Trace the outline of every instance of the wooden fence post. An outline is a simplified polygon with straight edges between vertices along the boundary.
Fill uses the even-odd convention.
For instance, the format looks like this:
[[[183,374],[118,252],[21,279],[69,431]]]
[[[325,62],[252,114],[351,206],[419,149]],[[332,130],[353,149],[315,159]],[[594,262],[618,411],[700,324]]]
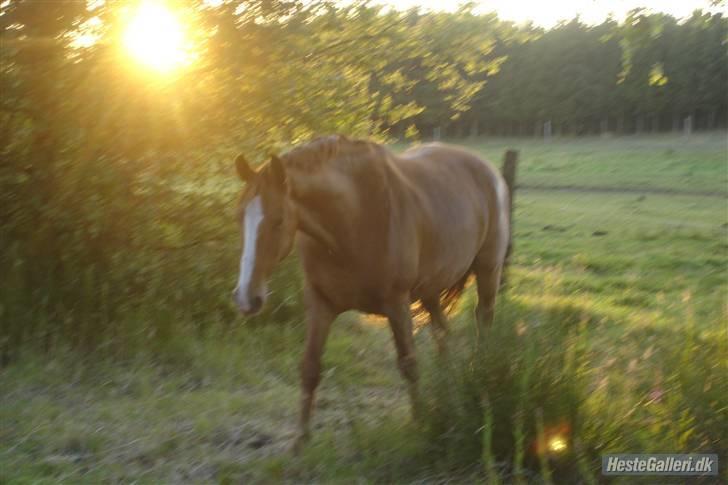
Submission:
[[[502,170],[503,176],[509,188],[509,201],[512,209],[515,187],[516,172],[518,156],[518,152],[515,150],[508,150],[505,152]]]
[[[507,271],[510,261],[513,248],[513,208],[516,185],[516,175],[518,159],[518,152],[515,150],[506,150],[502,168],[502,174],[509,189],[509,241],[505,260],[501,278],[501,289],[506,290]]]

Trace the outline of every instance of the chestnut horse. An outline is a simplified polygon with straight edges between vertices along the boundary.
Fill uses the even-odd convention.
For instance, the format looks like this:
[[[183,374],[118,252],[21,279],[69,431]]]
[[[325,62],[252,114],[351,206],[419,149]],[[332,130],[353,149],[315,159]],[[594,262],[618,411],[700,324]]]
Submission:
[[[246,184],[239,205],[243,244],[238,282],[233,297],[243,314],[259,313],[268,295],[266,281],[277,263],[289,254],[296,240],[305,275],[305,298],[307,313],[307,336],[301,368],[302,399],[297,449],[307,439],[315,391],[320,379],[321,359],[329,329],[337,314],[351,310],[387,316],[394,339],[400,372],[407,381],[414,412],[417,408],[417,372],[410,307],[417,300],[429,314],[436,342],[441,349],[448,329],[443,309],[456,299],[470,273],[476,276],[478,299],[476,314],[479,328],[487,325],[493,318],[494,304],[510,243],[509,187],[495,168],[467,150],[442,144],[419,145],[397,156],[379,144],[336,135],[318,138],[266,163],[257,171],[252,170],[241,154],[236,160],[237,173]]]

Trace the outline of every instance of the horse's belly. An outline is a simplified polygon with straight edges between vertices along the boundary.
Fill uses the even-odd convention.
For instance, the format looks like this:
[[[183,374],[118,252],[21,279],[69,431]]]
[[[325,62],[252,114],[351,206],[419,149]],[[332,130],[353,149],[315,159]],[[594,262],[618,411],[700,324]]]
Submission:
[[[436,225],[435,229],[445,227],[440,231],[433,231],[421,245],[419,258],[417,283],[423,296],[438,294],[442,291],[456,284],[470,269],[476,256],[482,245],[485,231],[484,218],[470,207],[457,207],[458,214],[457,222],[449,221],[441,225]]]
[[[384,281],[374,276],[380,273],[376,269],[377,261],[372,261],[369,270],[358,270],[354,267],[343,265],[336,261],[323,258],[319,255],[313,257],[304,253],[303,258],[304,269],[308,283],[329,302],[337,312],[353,310],[377,314],[385,314],[391,294],[392,282]]]
[[[475,256],[474,252],[469,251],[468,254],[472,253],[471,257],[463,257],[462,252],[459,256],[452,255],[451,257],[441,258],[437,263],[437,267],[429,267],[421,268],[417,281],[411,291],[413,300],[437,296],[443,291],[455,285],[470,269]]]

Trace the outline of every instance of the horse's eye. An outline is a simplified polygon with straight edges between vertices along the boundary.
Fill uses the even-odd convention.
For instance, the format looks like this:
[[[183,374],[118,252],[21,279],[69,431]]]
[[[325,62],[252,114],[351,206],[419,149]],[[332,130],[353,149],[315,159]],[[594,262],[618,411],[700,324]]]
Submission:
[[[280,228],[283,224],[283,219],[277,219],[273,221],[273,227],[276,229]]]

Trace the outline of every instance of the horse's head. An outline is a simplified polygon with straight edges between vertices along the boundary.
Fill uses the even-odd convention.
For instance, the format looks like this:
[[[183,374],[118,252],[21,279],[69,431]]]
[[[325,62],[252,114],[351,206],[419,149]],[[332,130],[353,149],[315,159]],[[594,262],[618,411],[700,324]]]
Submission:
[[[267,280],[277,263],[283,259],[291,250],[295,233],[295,223],[289,201],[286,194],[286,174],[281,160],[273,155],[270,161],[257,171],[251,169],[243,156],[239,155],[235,162],[238,175],[245,184],[245,188],[239,202],[238,219],[241,227],[242,241],[242,252],[238,282],[232,295],[241,312],[249,315],[259,313],[267,297]]]

